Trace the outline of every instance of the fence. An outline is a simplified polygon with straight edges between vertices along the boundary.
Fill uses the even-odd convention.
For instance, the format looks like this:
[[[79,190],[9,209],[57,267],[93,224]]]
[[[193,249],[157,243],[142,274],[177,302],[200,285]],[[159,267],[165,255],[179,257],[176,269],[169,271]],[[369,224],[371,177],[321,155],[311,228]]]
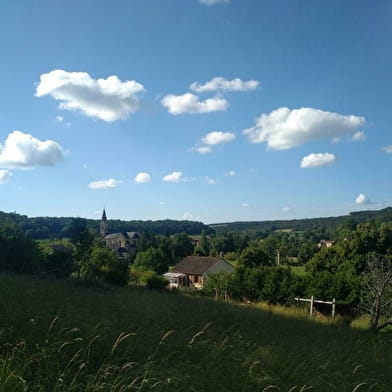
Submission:
[[[332,301],[328,301],[316,300],[314,298],[312,295],[310,299],[305,298],[301,298],[297,297],[295,299],[297,303],[297,307],[299,302],[309,302],[310,304],[309,313],[311,318],[313,316],[314,308],[314,304],[317,303],[325,304],[333,306],[332,307],[332,309],[331,314],[333,319],[335,317],[336,309],[336,302],[334,297]]]

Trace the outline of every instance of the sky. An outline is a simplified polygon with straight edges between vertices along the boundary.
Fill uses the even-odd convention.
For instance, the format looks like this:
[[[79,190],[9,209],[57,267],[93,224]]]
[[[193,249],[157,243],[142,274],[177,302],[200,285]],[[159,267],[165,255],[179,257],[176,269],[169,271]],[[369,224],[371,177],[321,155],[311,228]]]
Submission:
[[[0,14],[0,210],[34,216],[76,216],[99,219],[104,206],[109,219],[188,219],[209,223],[296,218],[340,215],[363,209],[379,209],[392,205],[392,109],[392,5],[391,1],[291,0],[76,0],[42,0],[19,2],[3,0]]]

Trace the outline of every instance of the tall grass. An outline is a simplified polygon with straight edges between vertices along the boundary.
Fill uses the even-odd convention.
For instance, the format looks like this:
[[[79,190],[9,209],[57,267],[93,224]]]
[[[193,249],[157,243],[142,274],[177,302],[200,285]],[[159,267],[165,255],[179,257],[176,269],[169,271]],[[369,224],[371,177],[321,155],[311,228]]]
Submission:
[[[142,288],[76,287],[70,282],[34,280],[29,278],[0,274],[0,392],[66,392],[187,391],[321,391],[358,392],[371,391],[390,392],[392,388],[392,338],[390,334],[376,336],[336,324],[317,324],[308,321],[305,315],[298,317],[266,308],[253,308],[220,303],[208,299],[187,297],[178,293],[150,291]]]

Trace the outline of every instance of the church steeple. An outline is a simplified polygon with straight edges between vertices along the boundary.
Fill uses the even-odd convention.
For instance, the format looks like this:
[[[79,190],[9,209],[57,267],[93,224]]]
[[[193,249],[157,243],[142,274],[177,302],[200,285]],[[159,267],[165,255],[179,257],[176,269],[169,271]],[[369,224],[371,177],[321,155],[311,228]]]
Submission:
[[[101,237],[104,237],[108,232],[108,225],[105,208],[104,207],[100,224],[100,233]]]

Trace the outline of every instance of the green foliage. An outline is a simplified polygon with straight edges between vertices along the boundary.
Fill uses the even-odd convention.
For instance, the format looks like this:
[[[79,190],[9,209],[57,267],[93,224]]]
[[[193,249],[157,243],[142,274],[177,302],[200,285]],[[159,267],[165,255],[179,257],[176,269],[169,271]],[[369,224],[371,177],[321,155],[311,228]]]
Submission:
[[[202,256],[208,256],[210,251],[210,246],[209,241],[207,237],[207,233],[206,230],[202,230],[201,235],[199,246],[198,245],[198,250]]]
[[[92,249],[90,254],[85,262],[83,263],[81,271],[81,276],[88,279],[101,279],[113,284],[126,285],[128,281],[128,262],[117,258],[113,250],[102,246],[94,246]]]
[[[0,227],[0,270],[11,271],[19,273],[26,273],[30,274],[39,272],[41,269],[41,255],[36,243],[25,236],[21,230],[14,223],[3,223]]]
[[[168,267],[171,263],[167,256],[161,249],[153,248],[149,248],[142,252],[137,253],[136,257],[134,261],[133,266],[139,269],[144,270],[152,270],[159,274],[161,274],[167,271]]]
[[[40,242],[39,244],[39,248],[41,252],[42,270],[46,273],[53,276],[65,278],[70,276],[74,272],[75,268],[74,260],[72,255],[73,249],[60,244],[55,244],[54,246],[51,244]]]
[[[60,239],[68,236],[70,228],[74,219],[69,217],[62,218],[58,217],[44,217],[28,218],[27,216],[14,213],[8,213],[0,212],[0,225],[7,220],[19,226],[26,235],[33,239]],[[168,220],[148,221],[134,221],[108,220],[110,232],[149,232],[158,235],[170,235],[178,233],[185,233],[189,235],[196,234],[200,234],[203,229],[209,234],[214,230],[200,222]],[[87,228],[95,234],[98,234],[99,220],[86,219]]]
[[[153,289],[160,290],[168,286],[169,283],[168,280],[161,276],[157,274],[154,274],[152,275],[146,279],[146,285],[149,289]]]
[[[392,207],[388,207],[377,211],[360,211],[352,212],[347,216],[322,218],[302,219],[269,221],[235,222],[210,225],[219,234],[225,232],[259,232],[270,233],[279,230],[284,230],[291,229],[297,231],[311,231],[317,240],[327,237],[333,237],[339,228],[354,229],[358,224],[369,221],[374,221],[377,225],[383,222],[392,222]]]
[[[292,273],[290,268],[271,266],[265,266],[249,268],[241,266],[230,276],[229,289],[229,296],[234,299],[239,300],[245,300],[253,302],[261,301],[265,301],[271,304],[289,305],[293,303],[295,297],[304,294],[307,280]]]
[[[252,241],[247,248],[243,250],[239,258],[239,265],[240,265],[246,268],[256,268],[256,267],[272,265],[275,263],[274,257],[274,253],[268,252],[264,244],[260,241]]]
[[[392,254],[392,224],[383,223],[380,225],[368,222],[357,226],[356,230],[344,233],[344,237],[336,244],[329,248],[324,248],[319,252],[306,264],[306,268],[311,277],[309,281],[308,292],[322,298],[335,298],[341,302],[356,305],[358,304],[362,282],[362,275],[366,267],[366,262],[369,255],[374,252],[380,254]]]

